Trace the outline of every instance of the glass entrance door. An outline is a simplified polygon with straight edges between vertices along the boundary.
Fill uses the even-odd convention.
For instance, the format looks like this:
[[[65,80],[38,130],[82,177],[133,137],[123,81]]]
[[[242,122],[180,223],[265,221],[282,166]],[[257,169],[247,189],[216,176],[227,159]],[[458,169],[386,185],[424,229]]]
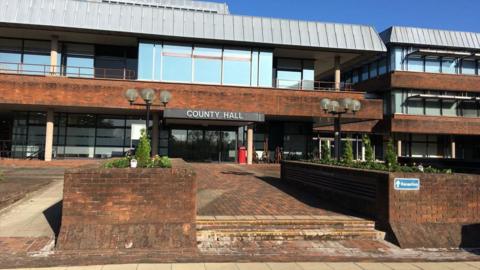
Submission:
[[[181,158],[191,161],[218,162],[235,162],[237,158],[237,131],[212,129],[171,129],[169,148],[170,157]]]

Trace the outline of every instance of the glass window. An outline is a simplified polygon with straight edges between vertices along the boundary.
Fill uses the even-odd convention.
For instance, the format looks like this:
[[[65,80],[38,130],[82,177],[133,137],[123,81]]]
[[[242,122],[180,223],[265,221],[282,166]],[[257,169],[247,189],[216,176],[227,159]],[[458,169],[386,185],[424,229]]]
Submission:
[[[19,66],[15,64],[10,63],[21,63],[22,44],[22,40],[10,39],[0,39],[0,71],[4,72],[9,71],[15,72],[19,67]]]
[[[425,114],[427,115],[440,116],[441,114],[441,101],[438,99],[426,99],[425,102]]]
[[[352,73],[352,83],[354,84],[359,82],[359,74],[358,70],[354,70]]]
[[[162,70],[163,74],[162,78],[166,81],[183,82],[192,82],[192,47],[189,45],[169,44],[165,44],[163,48],[163,65]]]
[[[462,114],[462,116],[467,117],[477,117],[478,115],[478,103],[474,101],[463,101],[460,103]]]
[[[194,82],[220,84],[221,82],[222,51],[222,48],[206,47],[195,47],[193,54],[194,60]]]
[[[382,75],[387,73],[387,60],[386,58],[382,58],[384,59],[379,60],[378,66],[379,70],[379,75]]]
[[[364,65],[362,68],[361,80],[364,81],[369,79],[369,65]]]
[[[415,55],[412,55],[408,57],[408,71],[424,72],[423,65],[423,58],[419,56]]]
[[[94,73],[94,45],[69,44],[65,44],[64,48],[66,72],[65,75],[68,76],[89,77],[93,77]]]
[[[248,49],[225,49],[223,57],[224,62],[223,65],[223,84],[238,85],[250,85],[251,73],[251,51]]]
[[[302,88],[300,86],[302,78],[302,72],[300,71],[296,71],[278,70],[277,73],[277,87],[280,88],[298,89]]]
[[[440,58],[438,57],[426,57],[425,60],[425,70],[426,72],[439,73],[440,71]]]
[[[390,56],[390,70],[394,71],[397,70],[403,70],[402,66],[403,60],[402,53],[403,49],[400,47],[396,47],[392,49]]]
[[[408,100],[407,104],[408,108],[408,114],[419,115],[423,115],[424,113],[424,101],[422,98],[416,97],[410,97]],[[409,94],[409,96],[414,96],[419,94],[423,94],[423,92],[421,91],[411,91]]]
[[[252,64],[251,75],[251,85],[254,86],[258,86],[259,70],[259,52],[255,50],[253,51],[252,52],[252,60],[251,66]]]
[[[138,56],[139,54],[138,63],[138,79],[143,80],[151,80],[153,79],[153,75],[156,65],[154,67],[154,53],[155,45],[152,43],[144,42],[140,42],[139,45],[139,51]]]
[[[259,54],[259,58],[258,79],[258,86],[265,87],[272,87],[273,79],[273,53],[269,51],[260,51]]]
[[[442,73],[453,74],[457,73],[456,72],[456,68],[457,62],[455,58],[442,57]]]
[[[371,78],[377,77],[378,73],[377,66],[377,62],[374,62],[369,65],[370,69],[369,74],[370,79]]]
[[[443,100],[442,103],[442,114],[445,116],[457,116],[457,102],[454,100]]]
[[[462,66],[461,70],[462,74],[473,75],[477,74],[476,73],[476,61],[474,60],[469,59],[465,59],[463,60],[462,61]]]
[[[24,43],[23,69],[24,73],[28,74],[32,74],[43,75],[50,71],[50,42],[46,41],[35,41],[26,40]]]
[[[404,108],[404,100],[403,91],[401,90],[395,90],[393,91],[392,92],[392,103],[393,101],[392,108],[394,109],[393,113],[404,113],[403,106]]]
[[[314,75],[315,77],[314,70],[314,61],[308,60],[304,60],[303,63],[303,76],[302,89],[309,90],[313,90],[314,88],[314,79],[315,81]]]

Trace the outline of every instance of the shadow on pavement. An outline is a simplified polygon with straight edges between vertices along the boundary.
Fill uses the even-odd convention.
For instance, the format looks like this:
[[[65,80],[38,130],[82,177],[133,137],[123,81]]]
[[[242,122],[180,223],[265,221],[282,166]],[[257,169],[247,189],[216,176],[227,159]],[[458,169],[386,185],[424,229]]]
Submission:
[[[47,209],[43,211],[43,214],[48,222],[51,228],[55,235],[55,242],[57,239],[60,231],[62,212],[63,200],[60,200],[60,201],[51,206]]]
[[[318,194],[315,194],[315,189],[306,186],[300,185],[296,185],[282,181],[279,177],[263,176],[255,176],[259,179],[265,182],[301,202],[311,207],[317,208],[336,213],[346,215],[354,216],[362,218],[369,218],[359,213],[334,205],[326,200],[321,198]]]

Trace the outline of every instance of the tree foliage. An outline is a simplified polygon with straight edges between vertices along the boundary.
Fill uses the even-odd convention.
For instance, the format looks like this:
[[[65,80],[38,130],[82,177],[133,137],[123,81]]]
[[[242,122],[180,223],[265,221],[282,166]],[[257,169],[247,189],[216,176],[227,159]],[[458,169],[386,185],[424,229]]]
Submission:
[[[145,129],[142,129],[141,134],[140,140],[135,152],[135,159],[136,159],[138,163],[138,167],[144,168],[149,166],[151,162],[151,156],[150,158],[151,153],[151,149],[149,137],[148,139]]]
[[[368,135],[364,134],[362,138],[362,142],[364,146],[365,150],[365,161],[370,164],[374,163],[375,159],[373,148],[369,137]]]

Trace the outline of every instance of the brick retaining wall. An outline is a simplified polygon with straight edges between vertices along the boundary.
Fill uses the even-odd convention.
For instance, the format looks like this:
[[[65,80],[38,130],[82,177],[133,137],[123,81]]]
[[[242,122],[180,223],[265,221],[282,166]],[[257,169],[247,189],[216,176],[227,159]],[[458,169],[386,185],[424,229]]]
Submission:
[[[69,170],[65,174],[62,225],[57,243],[57,247],[61,250],[127,249],[145,249],[185,251],[194,251],[196,247],[196,181],[193,170],[188,167],[185,163],[175,162],[173,169],[103,169],[93,168]]]
[[[386,231],[389,238],[397,243],[403,248],[426,247],[480,247],[480,176],[467,174],[434,174],[412,173],[391,173],[356,169],[300,162],[282,162],[282,179],[315,187],[323,196],[350,209],[376,219],[378,228]],[[399,191],[394,189],[394,179],[399,177],[412,178],[420,178],[420,191]]]

